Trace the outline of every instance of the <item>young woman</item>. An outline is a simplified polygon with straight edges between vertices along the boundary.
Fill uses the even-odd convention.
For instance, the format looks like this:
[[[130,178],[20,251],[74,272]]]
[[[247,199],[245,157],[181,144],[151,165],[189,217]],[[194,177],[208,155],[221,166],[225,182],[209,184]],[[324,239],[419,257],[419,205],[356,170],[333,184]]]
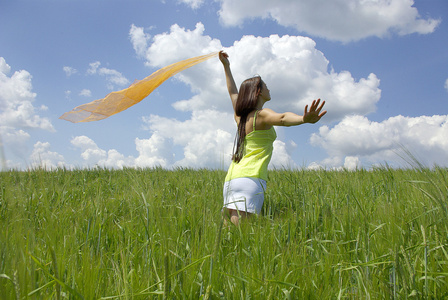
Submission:
[[[306,123],[316,123],[325,115],[326,111],[321,112],[325,102],[324,100],[319,107],[320,99],[313,101],[308,112],[308,105],[306,105],[303,116],[298,115],[291,112],[277,113],[270,109],[263,107],[265,103],[271,99],[269,89],[259,76],[247,79],[241,84],[239,92],[234,81],[231,71],[227,53],[221,51],[218,56],[224,67],[227,86],[234,111],[234,118],[238,127],[238,133],[231,164],[226,177],[223,191],[224,201],[223,214],[229,216],[232,223],[238,225],[240,218],[248,217],[252,214],[259,214],[264,200],[264,193],[266,186],[268,165],[272,155],[273,143],[277,137],[273,126],[294,126]]]

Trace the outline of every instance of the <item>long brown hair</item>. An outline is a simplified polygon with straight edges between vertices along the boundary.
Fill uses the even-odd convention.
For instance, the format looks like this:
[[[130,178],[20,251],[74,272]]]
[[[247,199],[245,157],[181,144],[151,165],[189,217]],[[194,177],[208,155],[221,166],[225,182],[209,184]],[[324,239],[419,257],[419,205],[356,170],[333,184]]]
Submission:
[[[234,145],[234,153],[232,159],[234,161],[237,163],[241,160],[244,154],[244,144],[246,133],[245,127],[247,119],[248,114],[254,110],[257,106],[258,98],[262,90],[262,86],[263,82],[260,76],[257,76],[247,79],[241,84],[237,100],[235,106],[235,113],[240,119],[238,126],[238,133],[236,139],[236,150]]]

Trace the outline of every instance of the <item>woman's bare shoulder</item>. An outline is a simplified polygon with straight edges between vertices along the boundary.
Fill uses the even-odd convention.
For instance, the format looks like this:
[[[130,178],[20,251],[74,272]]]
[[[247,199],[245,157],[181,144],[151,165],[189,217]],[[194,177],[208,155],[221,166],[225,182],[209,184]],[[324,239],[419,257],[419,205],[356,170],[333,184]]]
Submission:
[[[267,108],[263,108],[257,112],[256,127],[257,130],[266,130],[271,128],[273,126],[265,121],[268,120],[270,116],[277,113],[271,109]]]
[[[258,111],[258,116],[262,118],[268,117],[274,114],[278,114],[275,111],[269,108],[264,108]]]

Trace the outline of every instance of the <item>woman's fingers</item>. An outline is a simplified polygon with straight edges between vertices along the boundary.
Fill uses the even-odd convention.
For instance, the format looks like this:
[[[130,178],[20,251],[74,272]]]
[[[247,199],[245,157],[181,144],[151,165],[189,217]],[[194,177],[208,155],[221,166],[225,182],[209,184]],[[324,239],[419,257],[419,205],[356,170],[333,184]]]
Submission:
[[[319,108],[317,110],[318,114],[320,112],[325,104],[325,101],[323,101]]]
[[[312,111],[316,111],[318,106],[320,102],[320,99],[316,99],[318,100],[313,100],[313,101],[310,108],[310,112]]]
[[[325,104],[325,100],[320,104],[321,99],[316,99],[318,100],[313,100],[313,101],[310,107],[310,109],[308,112],[308,105],[305,106],[304,113],[304,120],[305,122],[314,123],[318,122],[320,119],[322,117],[328,112],[326,111],[321,112]]]
[[[222,51],[220,51],[219,54],[220,57],[228,58],[228,54],[226,52]]]

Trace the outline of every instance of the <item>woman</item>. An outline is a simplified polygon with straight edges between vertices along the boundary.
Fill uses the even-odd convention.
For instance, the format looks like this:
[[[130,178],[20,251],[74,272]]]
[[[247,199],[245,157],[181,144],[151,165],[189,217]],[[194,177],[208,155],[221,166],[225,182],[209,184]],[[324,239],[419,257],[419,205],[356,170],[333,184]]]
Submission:
[[[271,109],[263,108],[264,104],[271,99],[269,89],[259,76],[247,79],[241,84],[239,93],[231,72],[227,53],[221,51],[218,56],[224,67],[226,82],[234,111],[234,118],[238,127],[238,133],[231,164],[226,177],[223,191],[224,201],[223,213],[228,214],[232,223],[238,225],[240,218],[244,218],[254,214],[259,214],[264,200],[264,191],[266,187],[268,165],[272,155],[273,143],[277,137],[273,126],[294,126],[306,123],[316,123],[325,115],[326,111],[321,112],[325,102],[324,100],[319,107],[320,99],[313,101],[308,112],[308,105],[306,105],[303,116],[289,112],[283,113],[277,113]]]

